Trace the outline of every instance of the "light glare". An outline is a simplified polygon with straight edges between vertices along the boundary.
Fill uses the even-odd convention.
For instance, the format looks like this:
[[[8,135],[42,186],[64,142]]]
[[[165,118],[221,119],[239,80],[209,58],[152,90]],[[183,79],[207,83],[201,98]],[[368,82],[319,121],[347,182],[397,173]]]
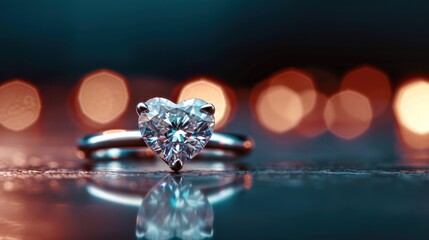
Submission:
[[[341,138],[349,140],[357,137],[364,133],[369,127],[373,118],[371,106],[368,98],[361,94],[353,91],[347,90],[334,95],[328,101],[325,108],[324,115],[326,125],[332,133]]]
[[[177,101],[180,102],[187,99],[194,98],[198,98],[203,100],[214,105],[216,110],[214,115],[216,123],[215,125],[215,129],[221,128],[230,120],[232,111],[231,106],[233,104],[233,100],[229,98],[226,89],[221,85],[213,81],[206,79],[198,79],[185,84],[181,89]]]
[[[296,92],[282,85],[276,85],[268,88],[260,94],[256,102],[256,106],[255,108],[256,114],[260,122],[266,129],[276,133],[282,133],[290,130],[297,126],[303,116],[304,111],[300,97]]]
[[[0,124],[6,128],[15,131],[21,131],[31,126],[39,119],[42,107],[40,97],[36,87],[26,82],[19,80],[12,80],[0,86]]]
[[[425,81],[421,80],[417,80],[407,84],[402,87],[398,92],[395,98],[394,105],[394,109],[398,122],[403,126],[415,133],[420,134],[425,134],[429,133],[429,83]]]
[[[119,118],[126,110],[129,102],[129,93],[127,84],[124,78],[110,71],[104,70],[100,70],[90,74],[83,79],[79,87],[77,99],[79,109],[83,115],[84,119],[82,120],[90,120],[90,123],[100,126],[108,124]]]

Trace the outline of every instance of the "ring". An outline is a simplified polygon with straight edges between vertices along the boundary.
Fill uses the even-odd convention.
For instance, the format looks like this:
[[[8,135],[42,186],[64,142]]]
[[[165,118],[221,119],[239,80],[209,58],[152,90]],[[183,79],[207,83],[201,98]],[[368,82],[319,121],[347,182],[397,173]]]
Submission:
[[[120,159],[136,157],[137,158],[157,156],[167,163],[172,170],[177,172],[181,170],[185,163],[191,160],[201,152],[200,156],[205,159],[218,158],[236,158],[250,152],[254,145],[253,141],[250,137],[234,134],[213,132],[215,121],[214,117],[215,106],[200,99],[188,99],[176,104],[166,99],[157,97],[137,104],[138,124],[140,131],[136,130],[114,130],[82,137],[78,143],[78,149],[83,153],[83,157],[94,161]]]

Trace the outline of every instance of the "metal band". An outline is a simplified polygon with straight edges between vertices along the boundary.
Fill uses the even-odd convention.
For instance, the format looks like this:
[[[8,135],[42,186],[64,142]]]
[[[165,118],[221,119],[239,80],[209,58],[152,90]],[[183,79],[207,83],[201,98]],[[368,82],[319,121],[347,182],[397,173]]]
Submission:
[[[122,131],[107,131],[103,133],[88,135],[81,138],[78,143],[78,149],[83,153],[83,157],[95,160],[101,160],[124,159],[122,158],[133,159],[135,158],[140,159],[146,157],[153,157],[154,153],[149,149],[143,140],[140,131],[136,130],[126,131],[120,130]],[[245,155],[250,152],[254,145],[253,140],[249,137],[235,134],[223,133],[213,133],[209,142],[197,157],[200,159],[207,159],[231,157],[233,158]]]

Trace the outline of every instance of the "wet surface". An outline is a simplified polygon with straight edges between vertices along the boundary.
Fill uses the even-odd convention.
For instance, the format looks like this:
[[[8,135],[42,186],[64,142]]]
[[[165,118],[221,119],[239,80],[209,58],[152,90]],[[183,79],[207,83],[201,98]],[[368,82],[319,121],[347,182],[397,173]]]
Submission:
[[[382,239],[415,239],[428,237],[427,226],[429,222],[429,193],[427,189],[429,182],[428,168],[389,166],[374,168],[324,167],[289,163],[285,164],[277,163],[238,171],[227,168],[213,171],[191,170],[178,174],[171,174],[167,171],[159,171],[157,166],[142,172],[133,168],[119,168],[107,171],[101,167],[88,171],[79,169],[21,170],[0,170],[0,237],[8,239],[132,239],[150,231],[139,229],[136,219],[158,222],[148,238],[152,239],[163,232],[169,234],[157,236],[182,236],[185,232],[183,228],[192,229],[192,238],[207,237],[218,239],[312,239],[316,238],[347,239],[375,238]],[[154,197],[165,201],[152,202],[152,211],[148,203],[142,214],[142,201]],[[153,190],[166,185],[166,181],[174,186],[175,193]],[[189,224],[171,224],[172,215]]]

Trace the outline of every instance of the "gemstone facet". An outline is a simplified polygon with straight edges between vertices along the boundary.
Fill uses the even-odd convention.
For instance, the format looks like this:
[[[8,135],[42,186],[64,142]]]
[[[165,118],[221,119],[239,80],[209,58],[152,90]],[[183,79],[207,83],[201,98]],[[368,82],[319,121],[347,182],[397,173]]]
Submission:
[[[144,140],[149,147],[174,170],[178,171],[183,167],[184,163],[190,160],[200,152],[208,142],[212,134],[214,126],[214,115],[209,111],[205,111],[203,107],[207,108],[208,103],[200,99],[191,99],[185,100],[178,104],[173,103],[167,99],[161,98],[152,98],[144,103],[146,109],[140,112],[138,106],[139,118],[138,122],[140,131]]]
[[[213,221],[214,217],[212,207],[206,196],[197,188],[180,176],[173,176],[169,175],[162,180],[146,195],[139,209],[137,218],[136,233],[137,239],[170,239],[174,238],[187,239],[203,239],[212,237],[213,233]]]

